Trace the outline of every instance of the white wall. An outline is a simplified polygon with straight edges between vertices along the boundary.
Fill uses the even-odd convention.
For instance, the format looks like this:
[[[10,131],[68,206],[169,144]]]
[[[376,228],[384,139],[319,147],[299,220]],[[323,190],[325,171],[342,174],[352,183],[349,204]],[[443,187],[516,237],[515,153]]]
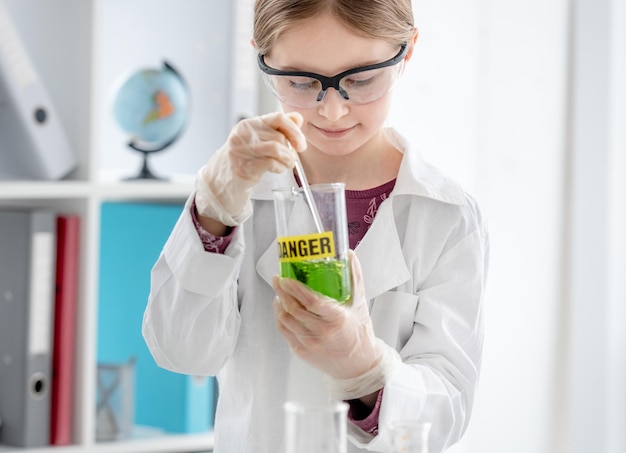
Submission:
[[[421,0],[414,3],[416,21],[421,33],[416,52],[397,91],[395,108],[390,121],[417,142],[424,156],[458,179],[478,198],[489,219],[492,252],[486,311],[486,341],[482,376],[475,412],[466,438],[452,450],[456,452],[548,453],[553,451],[551,435],[556,428],[554,420],[558,371],[560,280],[563,168],[565,125],[567,4],[565,0],[487,1],[449,1]],[[410,86],[408,97],[401,90]]]
[[[624,0],[575,0],[572,18],[572,46],[575,51],[571,70],[572,80],[570,146],[568,150],[571,162],[569,235],[568,248],[570,252],[568,290],[570,334],[569,338],[570,353],[567,369],[570,378],[567,384],[568,398],[568,451],[579,453],[594,451],[621,453],[625,451],[626,400],[624,386],[626,379],[626,338],[623,327],[626,296],[624,277],[626,254],[624,235],[626,223],[625,209],[626,145],[624,126],[626,120],[624,80],[626,59],[624,32],[626,6]]]
[[[626,340],[623,325],[625,319],[626,221],[626,87],[626,8],[624,0],[470,0],[414,0],[415,19],[421,32],[417,50],[396,93],[396,102],[390,121],[418,144],[423,155],[463,183],[478,198],[489,219],[492,250],[486,309],[487,321],[483,370],[475,411],[467,435],[451,453],[616,453],[626,451],[624,430],[626,409]]]
[[[608,328],[608,367],[607,371],[609,395],[608,412],[608,453],[623,453],[626,449],[626,388],[626,330],[623,325],[626,317],[626,157],[626,0],[617,0],[612,3],[611,19],[611,52],[612,64],[610,69],[611,97],[610,114],[611,118],[610,145],[610,157],[611,165],[609,177],[609,223],[608,241],[610,245],[608,261],[608,309],[609,313]]]

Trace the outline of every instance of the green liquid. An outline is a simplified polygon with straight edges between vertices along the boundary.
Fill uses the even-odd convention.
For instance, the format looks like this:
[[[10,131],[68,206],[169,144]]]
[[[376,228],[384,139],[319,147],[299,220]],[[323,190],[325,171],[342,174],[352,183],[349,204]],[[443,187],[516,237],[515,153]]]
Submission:
[[[340,302],[345,302],[351,298],[351,280],[348,260],[324,259],[320,260],[289,262],[284,262],[280,263],[280,276],[295,279],[305,284],[310,288],[320,293],[330,297]]]

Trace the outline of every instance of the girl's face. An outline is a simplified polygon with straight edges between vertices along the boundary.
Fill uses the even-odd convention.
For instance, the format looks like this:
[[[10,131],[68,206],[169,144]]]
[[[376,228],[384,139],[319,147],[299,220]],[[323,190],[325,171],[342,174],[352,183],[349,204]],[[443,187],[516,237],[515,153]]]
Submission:
[[[279,70],[311,72],[326,76],[333,76],[347,70],[388,60],[397,55],[400,48],[386,41],[367,38],[355,34],[331,15],[326,15],[300,23],[281,35],[269,54],[264,58],[267,65]],[[297,107],[281,102],[285,112],[297,110],[304,118],[302,129],[309,143],[309,149],[314,148],[327,155],[340,156],[349,154],[360,149],[378,146],[381,131],[389,110],[391,97],[388,92],[380,98],[367,104],[355,105],[346,100],[334,88],[329,88],[321,101],[315,103],[313,107]]]

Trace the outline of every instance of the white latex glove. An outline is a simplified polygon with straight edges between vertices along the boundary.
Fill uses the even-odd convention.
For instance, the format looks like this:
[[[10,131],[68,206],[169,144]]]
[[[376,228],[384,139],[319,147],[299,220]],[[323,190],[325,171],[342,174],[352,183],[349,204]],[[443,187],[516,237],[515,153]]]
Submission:
[[[294,279],[274,277],[273,286],[277,296],[273,305],[278,328],[288,343],[292,351],[303,360],[326,374],[331,393],[334,398],[346,400],[359,398],[375,392],[383,387],[401,360],[397,352],[375,336],[366,300],[361,268],[354,252],[350,250],[350,256],[352,275],[352,299],[346,304],[341,304],[312,290]]]
[[[199,170],[196,179],[196,192],[195,199],[197,212],[203,216],[212,218],[228,226],[238,225],[251,215],[252,210],[250,196],[252,189],[266,171],[277,173],[293,168],[298,153],[306,149],[306,140],[300,129],[303,121],[301,115],[295,112],[285,113],[273,113],[240,121],[232,130],[226,143],[211,157],[206,165]]]

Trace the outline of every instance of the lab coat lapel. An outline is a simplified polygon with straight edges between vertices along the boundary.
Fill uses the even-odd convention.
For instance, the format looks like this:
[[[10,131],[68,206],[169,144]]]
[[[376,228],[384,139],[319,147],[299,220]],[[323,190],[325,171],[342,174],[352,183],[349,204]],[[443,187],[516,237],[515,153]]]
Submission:
[[[381,205],[373,223],[369,230],[355,250],[361,264],[367,300],[369,300],[407,281],[410,277],[410,273],[404,258],[393,215],[393,197]]]
[[[279,268],[277,242],[275,239],[270,246],[265,251],[257,262],[256,267],[257,272],[267,283],[271,285],[272,277],[279,274]]]
[[[277,275],[279,270],[277,238],[276,238],[261,256],[257,262],[256,269],[260,276],[270,284],[273,275]],[[307,206],[303,203],[298,203],[293,209],[289,222],[290,226],[289,231],[303,231],[306,229],[311,229],[308,210]]]

